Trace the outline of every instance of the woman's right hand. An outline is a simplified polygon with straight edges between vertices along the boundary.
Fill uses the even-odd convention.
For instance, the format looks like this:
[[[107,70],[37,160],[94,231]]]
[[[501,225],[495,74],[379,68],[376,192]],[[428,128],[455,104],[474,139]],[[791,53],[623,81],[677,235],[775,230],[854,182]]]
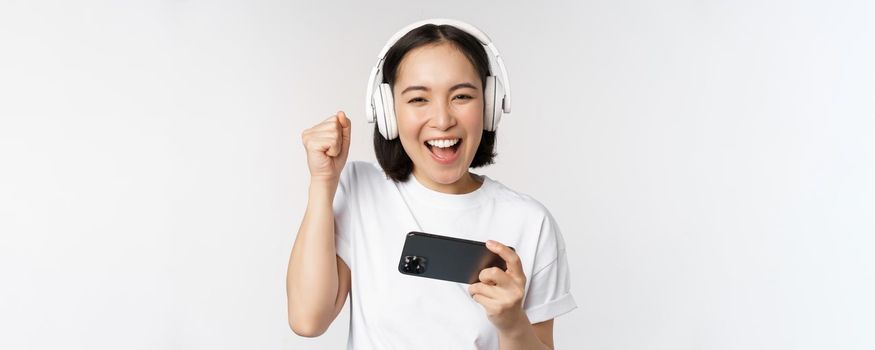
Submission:
[[[350,142],[351,124],[343,111],[339,112],[320,123],[302,132],[302,141],[306,149],[308,165],[311,176],[311,181],[328,181],[336,184],[347,159]]]

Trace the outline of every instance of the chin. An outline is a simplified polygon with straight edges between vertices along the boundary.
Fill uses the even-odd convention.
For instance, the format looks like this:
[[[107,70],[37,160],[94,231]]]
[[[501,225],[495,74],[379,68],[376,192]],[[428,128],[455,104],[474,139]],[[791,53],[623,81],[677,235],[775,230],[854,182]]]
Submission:
[[[424,167],[425,171],[425,175],[429,177],[433,182],[445,185],[451,185],[461,180],[467,171],[466,167],[464,168],[460,165],[452,167],[437,167],[433,164],[429,164],[428,166]]]
[[[442,171],[434,171],[429,175],[434,182],[439,183],[445,185],[449,185],[453,184],[457,182],[462,178],[462,174],[455,170],[446,169]]]

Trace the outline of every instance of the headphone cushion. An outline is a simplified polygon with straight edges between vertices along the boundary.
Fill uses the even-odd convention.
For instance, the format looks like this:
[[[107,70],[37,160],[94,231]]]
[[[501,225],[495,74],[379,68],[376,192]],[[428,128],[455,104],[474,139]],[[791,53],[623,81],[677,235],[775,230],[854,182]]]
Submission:
[[[495,109],[495,85],[496,77],[489,75],[486,80],[486,85],[484,88],[484,112],[483,129],[487,131],[494,131]]]
[[[383,108],[382,112],[385,128],[385,133],[381,132],[388,141],[398,137],[397,122],[394,105],[394,100],[391,87],[388,83],[381,83],[379,94],[383,102],[382,106]]]
[[[493,83],[492,90],[493,94],[491,99],[492,111],[492,119],[490,124],[491,128],[487,131],[496,131],[500,121],[503,114],[503,98],[505,95],[505,90],[500,78],[493,76]]]
[[[372,101],[374,108],[374,119],[377,124],[379,132],[384,138],[387,137],[387,132],[385,120],[385,109],[383,105],[384,103],[382,95],[378,90],[378,93],[372,95]]]

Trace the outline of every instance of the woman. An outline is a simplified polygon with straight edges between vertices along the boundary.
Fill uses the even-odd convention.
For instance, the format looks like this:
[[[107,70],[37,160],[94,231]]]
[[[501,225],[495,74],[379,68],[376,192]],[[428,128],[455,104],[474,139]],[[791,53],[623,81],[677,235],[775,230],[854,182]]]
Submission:
[[[381,122],[374,129],[374,145],[379,165],[357,161],[346,163],[350,141],[351,122],[342,111],[302,133],[311,178],[308,205],[292,251],[287,278],[290,326],[297,335],[312,337],[322,334],[341,311],[348,294],[352,296],[349,349],[553,349],[552,319],[575,308],[562,235],[549,211],[533,198],[516,192],[485,175],[474,174],[468,170],[493,163],[495,134],[491,102],[484,90],[492,90],[489,57],[482,43],[471,32],[470,25],[450,20],[430,20],[419,22],[456,23],[419,25],[399,38],[386,52],[382,67],[388,115],[396,124]],[[417,231],[487,242],[487,247],[506,261],[507,269],[487,268],[480,273],[478,283],[466,284],[408,276],[397,272],[398,260],[407,232]]]

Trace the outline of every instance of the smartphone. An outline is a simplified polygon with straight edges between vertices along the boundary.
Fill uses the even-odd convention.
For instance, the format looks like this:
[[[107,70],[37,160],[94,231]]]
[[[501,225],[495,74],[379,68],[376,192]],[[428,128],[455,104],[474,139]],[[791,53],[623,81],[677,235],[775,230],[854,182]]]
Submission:
[[[488,249],[483,242],[413,231],[407,234],[399,262],[398,269],[402,274],[448,281],[471,284],[479,282],[479,275],[482,270],[491,267],[498,267],[506,271],[506,262],[499,256]]]

